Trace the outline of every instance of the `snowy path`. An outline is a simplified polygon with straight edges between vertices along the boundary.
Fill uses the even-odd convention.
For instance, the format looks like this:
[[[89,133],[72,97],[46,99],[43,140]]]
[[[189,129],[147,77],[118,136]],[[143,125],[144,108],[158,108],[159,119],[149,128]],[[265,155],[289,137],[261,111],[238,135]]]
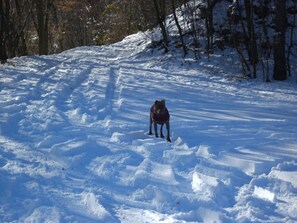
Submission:
[[[197,66],[186,65],[181,66],[178,61],[171,59],[163,61],[161,57],[141,53],[147,44],[143,35],[137,34],[111,46],[99,47],[82,47],[53,56],[16,58],[7,65],[0,67],[0,132],[0,222],[252,222],[297,222],[297,106],[297,87],[291,83],[269,84],[253,82],[234,82],[226,75],[214,75],[216,68],[207,66],[203,61]],[[165,98],[171,114],[172,144],[147,135],[149,109],[154,100]]]

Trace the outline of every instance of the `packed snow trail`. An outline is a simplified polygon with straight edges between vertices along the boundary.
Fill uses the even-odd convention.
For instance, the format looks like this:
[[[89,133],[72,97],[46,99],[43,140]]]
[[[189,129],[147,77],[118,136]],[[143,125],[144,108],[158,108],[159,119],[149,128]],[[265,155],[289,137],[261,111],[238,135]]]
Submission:
[[[147,48],[149,41],[142,33],[131,36],[116,44],[102,47],[81,47],[56,55],[15,58],[7,64],[0,67],[0,125],[0,222],[174,222],[297,222],[297,217],[297,132],[296,85],[288,83],[272,84],[233,81],[227,74],[215,74],[221,69],[202,60],[192,64],[156,52],[152,54]],[[171,115],[172,143],[147,135],[149,119],[149,108],[156,99],[165,99]],[[217,55],[212,58],[213,62],[230,68],[232,63]]]

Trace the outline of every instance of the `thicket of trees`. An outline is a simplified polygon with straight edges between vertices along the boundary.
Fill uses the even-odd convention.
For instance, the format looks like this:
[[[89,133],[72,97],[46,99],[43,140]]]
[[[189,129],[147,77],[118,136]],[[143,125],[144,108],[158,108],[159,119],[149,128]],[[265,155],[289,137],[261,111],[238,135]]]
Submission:
[[[85,45],[100,45],[113,43],[132,33],[149,28],[156,24],[153,9],[153,5],[146,0],[0,0],[0,38],[1,50],[0,58],[3,63],[7,58],[11,58],[17,56],[37,53],[41,55],[59,52],[75,47]]]
[[[245,77],[256,78],[260,67],[264,76],[264,81],[269,81],[272,71],[274,80],[284,80],[291,75],[291,58],[296,56],[297,49],[296,26],[297,5],[296,0],[187,0],[0,0],[0,59],[2,63],[12,57],[31,54],[48,54],[60,52],[75,47],[85,45],[102,45],[117,42],[127,35],[140,31],[144,31],[159,24],[163,39],[153,44],[157,46],[164,48],[164,53],[168,52],[170,44],[174,44],[182,50],[185,56],[192,51],[198,60],[202,53],[209,55],[216,50],[222,50],[228,46],[236,49]],[[168,14],[172,14],[177,31],[174,35],[168,32],[169,25],[165,21]],[[272,64],[273,69],[269,70]]]

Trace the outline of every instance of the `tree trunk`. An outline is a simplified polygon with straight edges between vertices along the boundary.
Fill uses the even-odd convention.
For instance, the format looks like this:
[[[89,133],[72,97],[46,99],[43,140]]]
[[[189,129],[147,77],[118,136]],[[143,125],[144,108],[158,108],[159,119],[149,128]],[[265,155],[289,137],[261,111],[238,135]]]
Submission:
[[[250,52],[250,47],[248,33],[246,29],[246,25],[243,18],[241,6],[239,1],[236,1],[237,5],[239,20],[240,26],[241,24],[242,34],[242,38],[240,35],[239,38],[241,39],[237,40],[236,34],[233,38],[234,46],[239,55],[241,62],[244,74],[244,76],[251,78],[251,70],[250,65],[244,55],[243,50],[245,50],[241,48],[241,44],[244,44],[245,48],[247,51],[250,56]],[[250,59],[250,57],[249,55],[248,59]]]
[[[164,22],[164,15],[161,14],[163,14],[158,4],[158,1],[157,0],[153,0],[154,5],[156,13],[157,19],[157,21],[161,29],[162,34],[163,38],[163,42],[165,50],[165,53],[169,52],[168,51],[167,47],[168,45],[168,37],[166,29]],[[161,7],[162,9],[162,6]]]
[[[184,42],[183,37],[182,29],[179,23],[175,10],[176,10],[175,1],[176,0],[171,0],[172,11],[176,25],[178,29],[179,33],[179,35],[182,47],[184,52],[184,56],[188,55],[187,54],[187,49]]]
[[[290,28],[291,28],[289,35],[290,40],[289,41],[287,52],[287,68],[288,76],[290,77],[292,76],[291,72],[291,68],[290,57],[292,53],[292,49],[294,48],[294,30],[296,26],[296,14],[292,15],[293,17],[293,19],[292,24]],[[295,0],[293,4],[294,4],[294,9],[297,9],[297,5]]]
[[[255,31],[254,27],[253,16],[253,2],[250,0],[246,0],[244,1],[245,5],[247,19],[248,37],[249,42],[248,47],[248,51],[249,59],[252,65],[253,69],[253,78],[256,78],[256,66],[258,62],[258,53],[256,39]]]
[[[24,17],[22,11],[22,6],[18,0],[15,0],[15,4],[17,16],[18,27],[17,36],[15,37],[15,41],[17,48],[18,55],[28,55],[28,50],[26,45],[25,36],[24,30],[27,23],[27,21],[30,10],[29,11],[26,16],[24,20]]]
[[[271,46],[268,34],[268,28],[267,19],[265,15],[264,17],[264,6],[266,7],[264,0],[261,0],[260,3],[262,19],[262,31],[264,35],[264,39],[261,43],[262,55],[262,61],[263,77],[263,81],[268,82],[270,82],[269,67],[269,61],[271,53]]]
[[[48,53],[48,4],[49,6],[48,1],[50,0],[35,0],[37,17],[37,29],[39,40],[38,49],[39,47],[39,55],[47,55]]]
[[[207,5],[205,21],[206,21],[207,39],[207,53],[213,53],[213,7],[215,6],[216,2],[213,2],[209,0],[207,0]]]
[[[5,22],[4,8],[3,5],[4,4],[3,0],[0,0],[0,61],[1,63],[5,63],[7,61],[6,44],[6,27],[7,29]]]
[[[274,63],[273,78],[276,80],[286,80],[287,76],[286,62],[285,47],[285,34],[287,26],[286,9],[286,1],[282,0],[277,0],[276,5],[276,11],[275,34],[273,39],[274,59]]]

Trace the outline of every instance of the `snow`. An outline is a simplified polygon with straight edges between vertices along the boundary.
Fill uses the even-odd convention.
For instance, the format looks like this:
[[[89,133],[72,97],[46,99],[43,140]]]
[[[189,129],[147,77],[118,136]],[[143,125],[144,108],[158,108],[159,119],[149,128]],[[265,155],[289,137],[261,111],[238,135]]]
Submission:
[[[203,58],[197,62],[171,54],[163,55],[156,51],[152,52],[146,48],[150,42],[147,34],[137,33],[113,45],[98,47],[81,47],[52,56],[35,56],[14,58],[0,68],[0,222],[196,222],[297,222],[297,216],[297,86],[290,81],[266,83],[256,80],[241,80],[235,77],[239,72],[230,55],[211,55],[210,62]],[[171,116],[171,143],[148,135],[149,113],[150,106],[156,99],[165,99]]]
[[[264,189],[260,187],[255,186],[254,189],[254,194],[259,197],[259,198],[269,200],[267,201],[273,202],[275,196],[274,193],[273,193],[268,190]]]

